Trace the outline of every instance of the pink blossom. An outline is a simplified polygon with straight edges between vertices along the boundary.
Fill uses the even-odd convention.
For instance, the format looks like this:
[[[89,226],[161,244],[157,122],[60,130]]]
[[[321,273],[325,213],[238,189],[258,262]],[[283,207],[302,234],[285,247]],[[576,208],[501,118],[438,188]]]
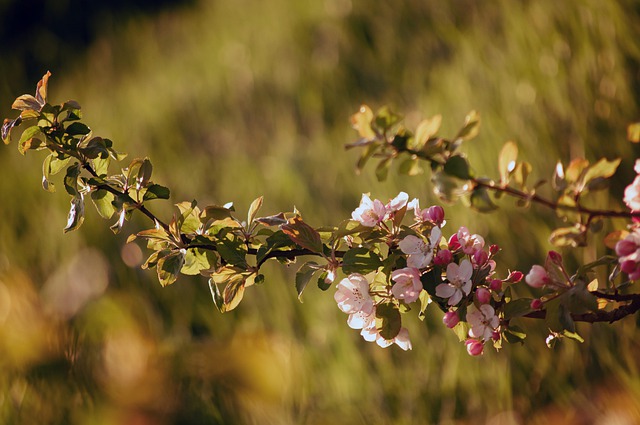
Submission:
[[[391,291],[394,297],[398,299],[403,300],[408,304],[417,300],[423,288],[418,269],[411,267],[394,270],[391,274],[391,278],[395,283],[392,288]]]
[[[538,310],[542,308],[543,307],[543,303],[541,299],[533,299],[530,304],[530,308],[533,310]]]
[[[446,312],[443,318],[443,323],[450,329],[454,327],[459,323],[460,319],[458,313],[455,311],[450,311]]]
[[[491,294],[489,290],[485,288],[481,287],[476,290],[476,296],[478,300],[478,302],[482,304],[486,304],[490,302],[491,298]]]
[[[359,207],[354,210],[352,214],[352,219],[360,222],[363,226],[370,227],[374,227],[383,221],[384,221],[387,211],[381,201],[377,200],[372,201],[368,195],[364,194],[363,193]]]
[[[419,269],[423,269],[429,266],[433,258],[433,251],[437,245],[438,245],[442,235],[440,228],[436,226],[432,228],[429,240],[428,242],[421,238],[414,235],[407,235],[398,245],[402,252],[408,255],[407,260],[407,266]]]
[[[473,268],[470,261],[465,258],[459,265],[455,263],[450,263],[447,267],[446,272],[448,283],[439,284],[436,288],[436,296],[443,298],[448,298],[448,305],[452,306],[458,304],[462,298],[470,293],[472,285],[471,279],[473,271]]]
[[[404,192],[400,192],[394,199],[390,200],[388,204],[385,206],[387,214],[398,211],[403,208],[407,204],[408,198],[408,194]]]
[[[622,271],[628,275],[630,280],[635,280],[640,279],[640,229],[636,228],[622,240],[618,241],[615,247],[615,253],[619,256],[618,260]]]
[[[473,307],[469,309],[466,318],[471,328],[469,332],[469,336],[486,340],[491,339],[493,331],[499,326],[499,318],[496,316],[494,308],[488,304],[484,304],[477,308]]]
[[[489,254],[485,251],[481,249],[475,252],[472,256],[473,261],[476,265],[481,266],[485,264],[489,259]]]
[[[438,227],[442,227],[444,223],[444,209],[440,206],[432,206],[425,209],[421,210],[419,206],[419,200],[414,198],[412,201],[407,204],[407,209],[413,209],[416,222],[430,222],[438,226]]]
[[[467,339],[465,342],[468,354],[472,356],[479,356],[483,354],[484,343],[475,339]]]
[[[529,273],[526,275],[525,280],[528,285],[534,288],[541,288],[550,283],[550,279],[546,271],[543,266],[537,265],[533,265]]]
[[[507,282],[512,283],[517,283],[521,281],[524,276],[523,272],[517,271],[512,271],[514,272],[510,272],[506,280]]]
[[[501,291],[502,287],[502,281],[498,279],[492,279],[489,286],[491,290],[496,291],[496,292]]]
[[[386,339],[382,337],[376,329],[374,323],[374,326],[363,329],[361,334],[365,340],[371,342],[375,341],[380,347],[385,348],[395,343],[397,345],[402,349],[406,351],[412,349],[412,345],[409,338],[409,334],[407,328],[401,328],[401,329],[397,336],[392,339]]]
[[[630,185],[625,188],[623,200],[626,205],[633,211],[640,211],[640,175],[638,175]]]
[[[477,251],[483,249],[485,242],[481,235],[475,234],[471,235],[466,227],[463,226],[458,229],[457,235],[457,241],[465,254],[472,255]]]
[[[357,273],[353,273],[339,283],[334,298],[338,304],[338,308],[345,313],[350,314],[361,312],[367,314],[371,313],[374,307],[373,301],[369,293],[369,283],[363,275]]]
[[[368,314],[362,310],[355,313],[350,314],[347,320],[348,326],[353,329],[364,329],[373,326],[375,329],[375,316],[376,310],[374,306]]]

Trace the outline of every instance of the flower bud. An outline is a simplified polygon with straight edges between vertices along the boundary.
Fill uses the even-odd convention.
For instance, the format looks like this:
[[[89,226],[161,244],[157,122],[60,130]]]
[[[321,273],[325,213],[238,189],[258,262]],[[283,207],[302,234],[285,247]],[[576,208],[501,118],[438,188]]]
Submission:
[[[472,259],[473,257],[474,262],[476,265],[481,266],[485,264],[488,260],[489,256],[486,251],[480,250],[479,250],[474,253]]]
[[[615,251],[618,256],[626,256],[631,254],[635,252],[638,248],[638,247],[633,241],[626,239],[618,241],[615,247]]]
[[[444,249],[439,251],[436,255],[433,260],[433,263],[438,266],[445,266],[452,262],[453,258],[452,252],[446,249]]]
[[[562,265],[562,255],[559,253],[555,251],[549,251],[548,254],[548,258],[554,263],[560,266]]]
[[[500,332],[496,331],[493,331],[491,337],[493,341],[499,341],[501,337]]]
[[[443,318],[443,323],[450,329],[454,327],[458,324],[460,320],[458,315],[457,312],[453,311],[449,311],[447,312],[446,312]]]
[[[489,290],[485,288],[481,287],[476,290],[476,296],[480,304],[486,304],[490,302],[491,298],[491,294]]]
[[[453,234],[450,238],[448,242],[448,246],[451,251],[454,251],[461,248],[461,244],[459,242],[457,234]]]
[[[468,354],[472,356],[477,356],[482,355],[484,346],[482,342],[474,339],[467,339],[465,342]]]
[[[634,272],[636,268],[636,262],[631,260],[626,260],[628,261],[623,261],[620,265],[622,272],[629,274]]]
[[[445,213],[443,208],[440,206],[432,206],[428,208],[427,212],[427,216],[430,221],[437,225],[440,225],[444,221],[444,217]]]
[[[509,276],[507,277],[506,281],[510,283],[517,283],[521,281],[524,276],[524,274],[522,272],[518,271],[512,271],[514,272],[510,272]]]
[[[539,310],[543,307],[543,303],[541,299],[534,299],[531,301],[530,308],[533,310]]]
[[[502,290],[502,281],[498,279],[492,279],[489,286],[491,290],[498,292]]]
[[[498,245],[494,244],[492,244],[489,249],[489,251],[491,255],[495,255],[500,251],[500,247]]]
[[[528,285],[534,288],[542,288],[551,281],[546,271],[542,266],[538,265],[533,265],[530,271],[526,276],[525,280]]]

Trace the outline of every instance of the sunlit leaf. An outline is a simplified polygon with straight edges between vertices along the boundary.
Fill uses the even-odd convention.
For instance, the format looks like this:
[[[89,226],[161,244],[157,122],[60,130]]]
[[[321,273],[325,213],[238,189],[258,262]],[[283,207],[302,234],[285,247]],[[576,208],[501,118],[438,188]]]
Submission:
[[[14,119],[5,119],[1,131],[1,135],[2,139],[5,144],[10,144],[10,135],[13,128],[19,126],[22,122],[23,118],[20,116]]]
[[[630,233],[626,230],[617,230],[610,233],[604,238],[604,245],[610,249],[614,250],[617,243],[621,240],[625,239]]]
[[[470,198],[471,207],[480,212],[484,213],[493,211],[498,208],[492,200],[488,191],[485,187],[475,187],[472,192]]]
[[[373,121],[376,127],[383,133],[387,131],[396,124],[402,120],[402,116],[398,114],[393,111],[387,106],[382,106],[376,113]]]
[[[507,141],[504,145],[499,155],[498,160],[498,166],[502,185],[503,184],[507,184],[509,182],[510,174],[516,167],[516,162],[518,154],[518,148],[516,144],[512,141]]]
[[[71,207],[68,215],[67,224],[63,231],[66,233],[75,230],[81,226],[84,220],[84,200],[82,195],[78,194],[77,196],[74,196],[71,202]]]
[[[635,123],[631,124],[627,127],[627,136],[628,140],[634,143],[640,143],[640,122]]]
[[[346,252],[343,257],[343,270],[345,274],[357,273],[366,274],[376,270],[383,265],[382,261],[379,256],[379,255],[365,248],[353,248]]]
[[[223,300],[224,302],[221,310],[223,313],[230,311],[234,309],[238,306],[242,299],[244,294],[245,286],[245,278],[241,275],[237,275],[230,279],[227,283],[223,291]]]
[[[449,158],[445,164],[443,169],[445,173],[451,176],[456,177],[460,179],[466,180],[472,178],[472,176],[469,165],[467,159],[459,155],[454,155]]]
[[[222,312],[224,301],[223,297],[216,283],[211,279],[209,279],[208,283],[214,304],[219,311]]]
[[[143,201],[147,201],[157,199],[170,199],[170,190],[166,187],[156,184],[150,184],[147,188],[145,193],[143,197]]]
[[[581,228],[576,226],[566,227],[557,229],[552,232],[549,238],[550,243],[554,245],[559,247],[566,246],[570,246],[574,247],[583,246],[586,244],[586,234]]]
[[[456,137],[456,139],[469,140],[473,139],[479,133],[480,119],[479,114],[475,111],[471,111],[465,118],[465,122],[463,128],[459,132]]]
[[[263,203],[263,196],[261,196],[257,198],[252,202],[248,211],[247,220],[247,226],[250,226],[253,222],[257,214]]]
[[[211,265],[205,251],[200,249],[195,248],[191,248],[186,250],[184,261],[184,265],[182,267],[180,271],[182,274],[189,275],[198,275],[201,271],[206,270],[211,268]]]
[[[184,250],[174,250],[169,254],[159,259],[157,263],[157,273],[160,284],[164,287],[173,283],[177,280],[177,277],[184,264],[185,258],[185,254]]]
[[[301,216],[297,215],[291,219],[290,219],[288,223],[281,226],[281,230],[294,242],[298,245],[313,252],[319,253],[323,253],[323,244],[318,232],[310,226],[304,222]]]
[[[98,212],[102,218],[109,219],[112,217],[116,210],[112,203],[115,198],[114,194],[104,189],[97,189],[91,193],[91,198]]]
[[[442,120],[442,116],[439,114],[427,119],[423,120],[417,127],[413,141],[409,147],[414,150],[420,150],[424,147],[428,140],[437,134],[440,128]]]
[[[371,128],[371,124],[374,116],[372,110],[366,105],[362,105],[358,111],[358,112],[352,115],[350,120],[353,128],[357,131],[360,137],[366,140],[370,140],[375,138],[375,132]]]
[[[301,297],[304,290],[308,284],[312,277],[314,273],[318,272],[318,263],[314,262],[308,262],[303,264],[297,272],[295,278],[295,283],[296,291],[298,295],[298,299],[302,302],[302,298]]]
[[[44,144],[42,140],[34,137],[37,135],[41,134],[41,130],[39,126],[36,125],[26,128],[23,132],[18,143],[18,148],[21,154],[25,154],[27,150],[32,149],[36,149],[40,147]]]

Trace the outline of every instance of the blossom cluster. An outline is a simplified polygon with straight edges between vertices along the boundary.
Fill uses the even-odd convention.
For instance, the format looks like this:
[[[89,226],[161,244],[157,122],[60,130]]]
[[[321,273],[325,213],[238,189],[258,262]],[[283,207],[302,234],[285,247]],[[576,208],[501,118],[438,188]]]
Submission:
[[[390,252],[396,252],[400,257],[389,274],[382,277],[387,285],[381,290],[374,285],[380,282],[379,274],[384,272],[382,268],[372,273],[370,277],[357,273],[350,274],[338,283],[335,298],[340,310],[349,315],[347,322],[351,328],[360,330],[364,339],[384,347],[395,344],[406,350],[411,348],[408,331],[403,326],[393,339],[381,337],[376,312],[377,305],[392,303],[397,306],[413,303],[424,297],[428,303],[435,301],[445,312],[443,319],[445,325],[450,328],[462,325],[468,329],[465,344],[470,355],[481,355],[487,341],[498,342],[501,338],[501,314],[497,306],[504,283],[515,283],[522,279],[523,273],[513,272],[504,280],[494,278],[496,265],[493,257],[500,250],[496,245],[486,246],[484,238],[462,226],[446,240],[443,236],[442,227],[446,224],[444,210],[441,206],[431,206],[422,210],[417,199],[410,201],[406,193],[402,192],[386,204],[363,193],[360,204],[352,214],[352,219],[365,227],[376,228],[384,232]],[[404,217],[407,211],[413,211],[413,222],[408,226],[399,226],[396,216]],[[428,274],[435,274],[437,283],[428,294],[423,283]]]

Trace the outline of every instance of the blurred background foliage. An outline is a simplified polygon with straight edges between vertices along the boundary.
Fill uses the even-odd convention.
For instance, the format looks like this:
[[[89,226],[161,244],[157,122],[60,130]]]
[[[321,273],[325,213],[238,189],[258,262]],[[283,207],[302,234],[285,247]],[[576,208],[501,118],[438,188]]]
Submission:
[[[408,127],[435,113],[443,113],[443,134],[452,136],[472,108],[482,116],[481,135],[463,148],[478,173],[497,177],[497,154],[505,140],[517,141],[522,157],[534,164],[534,178],[550,178],[556,159],[623,157],[610,192],[594,200],[601,207],[621,208],[622,189],[633,179],[633,162],[640,152],[625,140],[625,127],[640,115],[640,4],[636,0],[567,2],[547,1],[370,2],[359,0],[321,0],[115,1],[109,2],[0,0],[0,112],[7,117],[13,98],[32,89],[47,69],[51,70],[50,99],[56,103],[72,98],[82,104],[86,123],[132,157],[150,156],[156,181],[172,188],[172,202],[197,198],[201,205],[233,201],[240,212],[257,196],[265,195],[265,213],[301,209],[306,221],[317,226],[336,224],[356,207],[363,191],[385,200],[403,190],[421,199],[422,206],[436,202],[426,175],[411,178],[392,174],[386,183],[376,183],[373,167],[355,176],[355,155],[342,147],[354,138],[347,119],[364,101],[374,107],[389,103],[403,113]],[[136,245],[125,245],[126,234],[115,237],[95,212],[90,212],[81,231],[62,235],[69,202],[64,194],[47,195],[40,188],[41,158],[30,152],[24,160],[12,149],[0,149],[2,215],[0,229],[0,423],[158,424],[492,423],[632,424],[640,422],[640,380],[636,316],[612,325],[579,326],[586,343],[563,342],[551,350],[544,345],[545,327],[530,320],[528,344],[471,359],[453,334],[440,326],[441,314],[433,309],[424,323],[407,315],[414,350],[407,353],[366,343],[347,326],[330,293],[308,288],[302,305],[296,299],[292,270],[270,265],[265,285],[249,289],[240,307],[224,316],[215,311],[205,279],[185,278],[162,290],[153,273],[138,269],[144,252]],[[462,225],[502,246],[500,270],[527,269],[544,258],[548,234],[558,223],[551,212],[538,208],[523,212],[504,199],[501,210],[489,215],[476,214],[458,204],[447,207],[449,234]],[[574,265],[605,253],[599,234],[592,235],[596,247],[564,252]],[[151,225],[138,216],[124,228],[131,233]],[[167,218],[172,206],[158,204],[153,211]]]

